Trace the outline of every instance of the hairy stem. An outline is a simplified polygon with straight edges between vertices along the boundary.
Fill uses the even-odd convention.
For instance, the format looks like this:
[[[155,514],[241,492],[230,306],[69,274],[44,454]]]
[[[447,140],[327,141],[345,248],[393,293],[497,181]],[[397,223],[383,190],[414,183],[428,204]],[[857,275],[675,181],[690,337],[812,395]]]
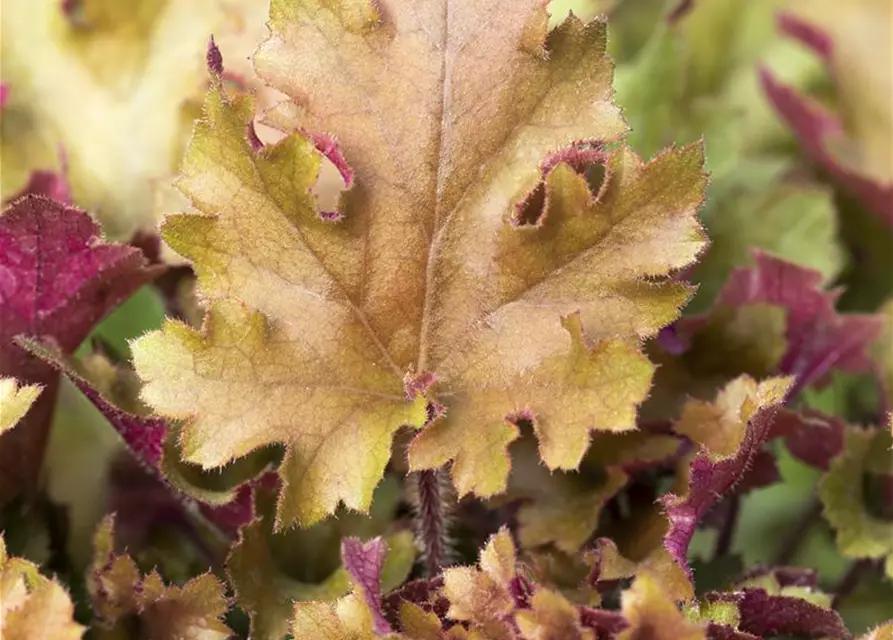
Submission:
[[[841,604],[857,587],[866,573],[870,571],[874,565],[874,561],[867,559],[863,559],[851,563],[850,567],[844,575],[835,589],[832,604],[832,608],[837,609]]]
[[[718,536],[715,548],[714,557],[717,558],[727,555],[731,549],[739,517],[740,509],[740,496],[734,493],[729,499],[728,511],[724,520]]]
[[[440,573],[446,562],[446,538],[447,498],[443,469],[427,470],[414,473],[417,504],[416,509],[416,535],[422,549],[426,576],[433,577]]]
[[[812,496],[808,507],[794,526],[786,536],[781,544],[772,564],[781,566],[790,564],[795,557],[800,547],[813,525],[817,523],[820,518],[822,510],[822,504],[816,496]]]

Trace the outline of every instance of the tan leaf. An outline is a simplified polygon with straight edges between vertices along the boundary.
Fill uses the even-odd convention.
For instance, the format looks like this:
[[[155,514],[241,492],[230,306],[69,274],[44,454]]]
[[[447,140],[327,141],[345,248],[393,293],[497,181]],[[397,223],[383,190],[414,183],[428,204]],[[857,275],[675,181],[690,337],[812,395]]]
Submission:
[[[706,640],[707,636],[703,628],[687,621],[675,602],[664,590],[653,574],[645,572],[638,575],[631,587],[622,593],[622,612],[631,626],[617,636],[618,640],[634,640],[638,638],[649,638],[649,640]]]
[[[691,292],[666,276],[692,261],[706,242],[695,217],[705,186],[701,145],[671,150],[644,164],[626,148],[606,149],[625,129],[611,96],[612,66],[605,53],[605,24],[569,18],[550,33],[543,3],[376,3],[360,0],[335,5],[273,0],[270,17],[271,36],[255,56],[256,71],[270,86],[290,96],[300,131],[255,153],[244,133],[255,109],[250,99],[213,87],[184,162],[179,187],[195,210],[167,217],[163,235],[175,251],[193,261],[210,311],[201,334],[174,322],[134,344],[135,365],[146,383],[144,397],[159,413],[189,420],[182,437],[185,458],[206,467],[219,466],[269,442],[287,445],[277,525],[311,524],[333,511],[339,502],[364,511],[389,457],[392,435],[401,425],[423,426],[427,401],[445,406],[445,412],[421,432],[408,451],[411,469],[435,468],[452,460],[453,481],[460,492],[489,496],[504,490],[509,469],[506,446],[517,437],[516,419],[532,419],[544,461],[552,468],[576,469],[594,430],[633,430],[637,406],[648,393],[653,367],[639,350],[639,342],[673,320]],[[320,171],[319,138],[313,131],[337,134],[337,152],[349,161],[357,185],[343,195],[337,215],[321,214],[313,189]],[[590,185],[574,161],[586,157],[601,184]]]
[[[87,577],[87,586],[99,625],[113,633],[126,633],[131,617],[136,617],[149,636],[161,638],[181,638],[185,640],[221,640],[231,637],[232,631],[220,621],[229,608],[224,585],[210,572],[191,579],[181,586],[165,584],[156,571],[144,577],[130,556],[115,554],[113,516],[107,516],[99,526],[94,539],[95,555]]]
[[[0,636],[5,640],[78,640],[83,636],[85,628],[74,621],[74,606],[68,593],[58,582],[42,577],[35,565],[21,558],[12,558],[8,556],[4,540],[0,536]]]

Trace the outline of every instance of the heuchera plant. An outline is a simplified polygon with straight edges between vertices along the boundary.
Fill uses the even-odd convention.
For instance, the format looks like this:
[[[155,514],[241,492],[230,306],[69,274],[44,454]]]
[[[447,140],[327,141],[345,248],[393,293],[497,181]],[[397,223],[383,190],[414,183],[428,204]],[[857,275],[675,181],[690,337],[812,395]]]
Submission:
[[[880,246],[893,246],[891,176],[879,158],[893,154],[865,129],[869,110],[890,132],[893,116],[851,71],[873,63],[818,3],[805,11],[781,1],[576,2],[576,14],[542,0],[360,0],[184,1],[142,0],[131,14],[109,0],[84,0],[27,11],[17,2],[3,18],[3,55],[14,61],[0,86],[4,166],[0,247],[0,633],[4,639],[183,638],[477,640],[747,640],[761,638],[893,639],[893,285]],[[806,96],[829,69],[848,121]],[[69,112],[37,102],[73,87],[85,100]],[[169,164],[191,115],[198,115],[175,177]],[[865,0],[846,9],[855,25],[882,12]],[[218,28],[204,49],[189,50],[192,30]],[[188,81],[198,53],[208,74],[200,111],[201,80]],[[105,113],[114,134],[90,135],[95,113]],[[819,56],[820,66],[787,48],[793,38]],[[616,24],[617,90],[607,34]],[[159,225],[147,197],[154,189],[164,215]],[[66,76],[57,86],[40,79],[49,70]],[[880,238],[863,239],[865,219]]]

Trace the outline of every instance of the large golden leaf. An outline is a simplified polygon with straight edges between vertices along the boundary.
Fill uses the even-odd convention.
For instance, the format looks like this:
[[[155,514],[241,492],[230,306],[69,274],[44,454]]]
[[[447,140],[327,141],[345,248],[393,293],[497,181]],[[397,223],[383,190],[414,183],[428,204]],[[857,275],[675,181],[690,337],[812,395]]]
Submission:
[[[390,455],[392,434],[402,425],[423,426],[428,401],[445,409],[410,445],[411,469],[435,468],[450,461],[458,491],[486,496],[504,490],[509,467],[506,446],[518,436],[514,421],[523,416],[533,422],[543,458],[551,468],[576,469],[588,446],[590,430],[633,430],[637,406],[648,392],[653,369],[638,344],[674,319],[691,291],[666,275],[690,263],[705,244],[695,216],[705,185],[701,146],[669,150],[646,164],[616,141],[626,129],[611,96],[612,65],[605,53],[606,25],[569,18],[551,32],[543,2],[300,2],[273,0],[270,35],[255,57],[256,70],[269,85],[291,97],[301,131],[334,133],[357,184],[344,195],[338,217],[319,213],[313,190],[321,164],[319,135],[297,133],[256,152],[245,136],[254,109],[250,99],[213,87],[184,162],[179,187],[197,211],[167,217],[162,233],[173,249],[194,262],[209,312],[201,333],[173,321],[133,345],[146,400],[163,414],[190,420],[183,432],[183,453],[189,461],[213,468],[271,441],[287,445],[277,524],[310,524],[332,512],[338,502],[365,510]]]

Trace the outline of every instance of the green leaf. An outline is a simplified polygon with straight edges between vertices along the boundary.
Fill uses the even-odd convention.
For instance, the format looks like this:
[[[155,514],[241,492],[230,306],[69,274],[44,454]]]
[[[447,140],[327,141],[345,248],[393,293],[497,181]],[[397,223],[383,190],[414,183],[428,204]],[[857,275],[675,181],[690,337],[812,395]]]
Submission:
[[[830,471],[820,482],[819,489],[825,517],[837,533],[837,544],[841,554],[851,558],[876,558],[885,560],[885,570],[888,576],[893,577],[893,520],[884,520],[874,514],[866,496],[866,484],[874,473],[890,474],[893,469],[891,454],[889,450],[891,435],[887,430],[852,428],[847,434],[845,451],[832,463]]]

